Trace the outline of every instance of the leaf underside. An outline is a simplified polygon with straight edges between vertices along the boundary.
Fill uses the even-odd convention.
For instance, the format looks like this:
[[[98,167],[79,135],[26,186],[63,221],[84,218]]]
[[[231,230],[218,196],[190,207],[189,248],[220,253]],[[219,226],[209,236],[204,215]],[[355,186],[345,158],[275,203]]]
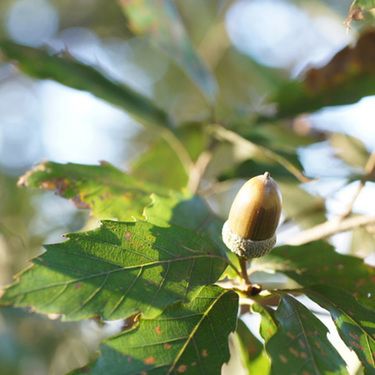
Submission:
[[[328,331],[325,325],[317,318],[303,305],[294,298],[287,294],[283,294],[278,308],[275,313],[275,317],[279,323],[278,331],[272,335],[267,335],[264,337],[266,350],[271,359],[271,374],[289,374],[293,375],[304,374],[347,374],[345,363],[336,350],[328,340],[326,336]]]
[[[375,372],[375,312],[361,305],[353,296],[346,292],[337,288],[331,287],[327,285],[315,285],[303,291],[308,297],[329,311],[341,337],[347,346],[355,352],[366,370],[370,374]]]

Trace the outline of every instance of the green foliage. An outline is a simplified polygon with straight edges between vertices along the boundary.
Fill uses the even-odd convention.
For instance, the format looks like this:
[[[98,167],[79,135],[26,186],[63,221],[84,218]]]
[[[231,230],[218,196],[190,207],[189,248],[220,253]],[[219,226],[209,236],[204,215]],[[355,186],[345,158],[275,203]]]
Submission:
[[[101,374],[111,369],[111,374],[131,374],[144,372],[162,375],[168,373],[205,374],[218,374],[223,363],[229,361],[228,334],[236,329],[238,298],[237,293],[215,286],[203,288],[195,298],[187,304],[177,303],[167,308],[161,315],[153,319],[142,319],[137,327],[107,340],[100,348],[102,356],[94,363],[73,374],[83,374],[88,372],[92,374]]]
[[[97,359],[71,374],[171,374],[218,374],[230,357],[230,349],[237,351],[243,370],[253,374],[347,374],[345,361],[327,338],[327,328],[309,307],[298,300],[298,296],[306,296],[329,312],[344,343],[355,352],[366,374],[375,373],[375,294],[375,269],[357,256],[339,254],[324,238],[298,246],[280,245],[269,254],[252,262],[252,271],[264,276],[264,292],[257,296],[241,287],[239,261],[222,242],[221,229],[225,219],[211,209],[205,198],[214,196],[236,179],[248,178],[268,170],[279,183],[284,201],[285,227],[289,222],[305,229],[326,221],[325,198],[306,192],[304,184],[316,176],[305,176],[299,154],[300,147],[326,140],[347,168],[349,181],[375,179],[371,156],[359,139],[342,134],[312,131],[309,127],[301,132],[293,121],[282,121],[329,106],[353,103],[365,96],[374,94],[375,73],[371,51],[375,35],[373,31],[362,33],[355,48],[345,47],[323,68],[309,70],[301,80],[287,80],[277,71],[265,67],[236,51],[227,39],[222,44],[224,8],[207,3],[202,7],[209,15],[201,28],[207,35],[190,36],[188,2],[178,4],[170,0],[118,2],[126,18],[128,27],[135,36],[145,38],[166,53],[176,64],[164,78],[168,101],[173,102],[171,85],[190,80],[183,88],[183,99],[196,100],[195,85],[207,100],[203,106],[209,114],[197,113],[193,122],[186,123],[171,114],[173,107],[160,109],[157,84],[151,100],[124,85],[116,83],[95,67],[82,63],[66,52],[55,54],[48,49],[25,47],[8,40],[0,40],[2,58],[15,61],[21,71],[36,79],[50,79],[75,89],[87,91],[99,98],[124,110],[144,125],[152,127],[153,141],[131,163],[128,174],[105,162],[99,165],[61,164],[50,161],[39,164],[19,180],[19,186],[49,190],[71,201],[78,208],[87,210],[102,223],[96,229],[66,234],[67,241],[45,246],[47,252],[32,259],[32,266],[17,275],[14,283],[5,289],[0,301],[2,306],[27,307],[44,314],[61,314],[65,320],[78,321],[92,317],[99,321],[119,319],[129,323],[121,332],[102,341]],[[243,82],[253,85],[254,91],[266,90],[267,103],[274,111],[253,110],[243,116],[237,107],[251,99],[236,86]],[[259,341],[241,317],[249,304],[252,317],[255,313],[261,316],[260,332],[263,342]],[[359,19],[362,11],[374,6],[372,1],[355,1],[348,19]],[[271,273],[287,279],[282,288],[273,287]],[[197,50],[195,40],[203,40],[205,48]],[[364,245],[360,243],[355,250],[357,255]],[[192,8],[191,25],[196,16]],[[213,56],[202,56],[210,50]],[[366,231],[371,241],[374,235]]]
[[[184,28],[182,21],[173,1],[169,0],[144,0],[138,1],[130,0],[132,1],[120,2],[123,10],[129,21],[129,25],[133,32],[138,35],[148,35],[154,43],[169,54],[186,72],[191,78],[195,82],[210,101],[214,101],[217,89],[217,85],[213,76],[196,53]]]
[[[164,127],[169,125],[169,121],[168,117],[162,110],[158,108],[149,100],[130,88],[116,83],[108,78],[96,69],[90,66],[78,61],[69,55],[59,56],[48,51],[19,45],[8,40],[0,40],[0,46],[1,50],[10,59],[18,60],[18,67],[24,72],[32,77],[40,79],[52,79],[67,86],[80,90],[88,91],[99,98],[122,108],[137,119],[140,123],[156,125]]]
[[[373,309],[375,308],[375,296],[373,295],[375,275],[375,268],[370,266],[357,257],[339,254],[334,251],[333,247],[323,242],[313,242],[308,244],[296,247],[294,246],[282,246],[275,249],[268,255],[254,261],[254,265],[257,269],[277,271],[284,274],[304,287],[320,283],[326,285],[331,285],[349,291],[364,304]]]
[[[141,311],[145,317],[155,316],[171,303],[180,300],[185,302],[191,299],[202,285],[209,285],[217,281],[227,266],[227,261],[211,241],[181,227],[161,228],[145,222],[127,223],[104,220],[100,228],[83,233],[68,234],[69,241],[58,244],[46,246],[47,253],[33,260],[35,266],[20,275],[20,282],[7,289],[2,299],[4,305],[12,303],[16,306],[32,306],[35,310],[45,313],[57,313],[64,314],[65,319],[73,320],[82,319],[99,315],[108,320],[119,319]]]
[[[278,322],[279,326],[276,333],[271,336],[268,333],[264,336],[266,349],[271,359],[271,374],[301,374],[305,373],[340,374],[347,374],[345,363],[336,350],[328,340],[326,336],[328,331],[324,324],[317,318],[302,304],[292,297],[287,294],[282,294],[282,298],[277,310],[274,315]]]
[[[144,207],[151,203],[150,193],[168,194],[168,190],[162,186],[142,181],[124,173],[108,163],[104,162],[99,165],[80,165],[71,163],[65,164],[60,164],[52,162],[46,162],[37,165],[33,170],[29,172],[20,179],[18,184],[22,186],[38,188],[55,191],[59,195],[70,200],[79,208],[84,208],[91,209],[94,216],[98,218],[115,218],[119,220],[128,220],[134,218],[142,218]]]

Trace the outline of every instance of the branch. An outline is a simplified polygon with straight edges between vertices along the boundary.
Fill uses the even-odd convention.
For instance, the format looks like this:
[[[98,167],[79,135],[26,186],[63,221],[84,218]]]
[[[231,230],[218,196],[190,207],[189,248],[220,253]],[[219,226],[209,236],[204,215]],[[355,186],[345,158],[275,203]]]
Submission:
[[[350,230],[356,228],[366,226],[370,224],[375,224],[375,216],[368,217],[364,216],[349,217],[351,218],[342,219],[338,218],[333,220],[328,221],[324,223],[311,228],[300,233],[286,243],[289,245],[302,245],[314,241],[325,238],[338,233]]]
[[[356,193],[347,208],[345,212],[341,215],[341,219],[343,219],[350,215],[351,212],[354,204],[356,200],[360,194],[366,183],[369,179],[373,177],[375,170],[375,152],[370,155],[365,167],[365,175],[361,180],[358,188]]]

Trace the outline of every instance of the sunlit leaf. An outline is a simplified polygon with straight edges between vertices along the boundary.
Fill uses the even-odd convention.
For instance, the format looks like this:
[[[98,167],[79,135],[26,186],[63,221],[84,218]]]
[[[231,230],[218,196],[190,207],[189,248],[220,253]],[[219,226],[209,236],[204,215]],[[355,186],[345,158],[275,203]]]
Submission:
[[[353,350],[361,361],[368,374],[375,372],[375,311],[368,309],[362,305],[351,295],[340,289],[326,285],[318,284],[303,290],[305,294],[314,301],[329,311],[341,337],[348,347]]]
[[[223,256],[228,257],[233,265],[239,268],[238,258],[226,247],[221,238],[222,227],[224,223],[224,220],[215,215],[202,198],[198,196],[192,196],[189,194],[176,193],[171,193],[169,197],[165,197],[153,195],[153,202],[145,210],[145,215],[148,221],[158,226],[167,227],[174,225],[180,226],[194,231],[207,236],[214,242]],[[239,275],[229,267],[226,271],[232,278]]]
[[[166,51],[186,72],[202,91],[209,100],[213,102],[215,98],[217,90],[217,85],[213,75],[195,52],[186,31],[179,14],[173,2],[169,0],[119,0],[119,3],[123,10],[129,21],[129,27],[136,35],[146,35],[162,49]]]
[[[302,228],[310,228],[315,225],[320,224],[326,221],[326,216],[325,199],[320,196],[316,196],[311,194],[305,190],[298,184],[292,181],[284,179],[281,179],[277,181],[283,197],[283,209],[287,220],[292,220],[298,224]]]
[[[159,316],[153,319],[141,319],[138,327],[109,339],[102,344],[100,348],[101,355],[96,362],[80,370],[73,372],[75,374],[139,374],[146,373],[163,375],[168,374],[219,374],[222,364],[229,360],[228,336],[236,327],[238,304],[238,296],[232,291],[223,289],[217,286],[203,288],[198,296],[188,304],[177,303],[169,307]]]
[[[240,319],[238,319],[236,333],[238,345],[237,347],[240,352],[242,358],[243,366],[248,370],[249,374],[260,374],[265,375],[269,373],[270,367],[270,363],[268,358],[264,351],[263,345],[252,333],[244,322]]]
[[[152,182],[156,184],[161,182],[165,188],[169,188],[179,190],[186,187],[188,179],[185,169],[180,159],[176,157],[176,153],[163,138],[159,138],[152,144],[149,150],[141,155],[140,157],[133,161],[131,168],[132,177],[142,180]]]
[[[347,164],[351,166],[359,168],[364,170],[370,154],[367,150],[363,143],[359,139],[345,134],[339,133],[333,133],[329,136],[329,140],[332,146],[336,151],[336,156],[343,160]]]
[[[150,193],[167,194],[167,189],[161,186],[144,182],[124,173],[108,163],[103,163],[100,165],[83,165],[70,163],[66,164],[60,164],[52,162],[45,162],[37,165],[33,170],[26,173],[19,181],[19,186],[32,187],[55,191],[57,194],[69,199],[79,208],[87,208],[92,210],[93,215],[99,218],[116,218],[120,220],[128,220],[132,218],[143,218],[143,209],[151,202]]]
[[[328,330],[324,324],[316,317],[303,305],[294,298],[287,294],[283,294],[280,304],[275,313],[276,318],[279,323],[279,327],[276,333],[270,337],[264,337],[266,350],[271,359],[271,374],[347,374],[346,366],[344,361],[326,337]]]
[[[64,314],[66,319],[77,320],[99,315],[106,319],[119,319],[141,311],[144,317],[155,316],[171,303],[180,300],[186,302],[195,295],[202,286],[216,282],[228,264],[214,243],[192,231],[179,227],[161,228],[145,222],[128,223],[111,221],[104,221],[100,228],[91,231],[65,235],[70,239],[61,243],[46,246],[47,252],[33,260],[34,266],[18,275],[18,281],[6,290],[1,300],[1,304],[23,307],[31,306],[38,312]]]
[[[263,305],[256,303],[252,307],[253,311],[261,315],[262,318],[260,328],[259,330],[260,334],[264,340],[268,341],[271,337],[275,335],[278,329],[279,324],[276,317],[274,310],[267,306],[263,306]]]
[[[34,78],[43,79],[52,79],[66,86],[79,90],[87,91],[100,98],[125,110],[137,120],[144,124],[152,124],[164,127],[169,126],[170,122],[167,114],[153,104],[149,99],[134,91],[130,88],[122,84],[117,83],[109,79],[98,70],[74,59],[71,55],[65,54],[63,56],[49,53],[45,50],[28,47],[19,45],[10,41],[0,40],[0,50],[7,58],[17,61],[17,66],[20,70]]]
[[[269,270],[281,272],[304,287],[308,287],[315,284],[325,284],[330,285],[344,289],[359,299],[360,302],[371,308],[375,308],[375,296],[373,292],[375,288],[375,268],[367,264],[361,259],[356,257],[344,255],[335,252],[333,247],[322,241],[316,241],[300,246],[282,246],[274,249],[267,255],[261,258],[253,259],[252,264],[253,270]]]

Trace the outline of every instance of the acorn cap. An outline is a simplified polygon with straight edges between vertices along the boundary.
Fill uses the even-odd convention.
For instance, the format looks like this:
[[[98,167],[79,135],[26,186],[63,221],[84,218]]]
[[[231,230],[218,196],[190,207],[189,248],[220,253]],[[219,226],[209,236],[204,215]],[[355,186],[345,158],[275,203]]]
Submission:
[[[280,191],[276,182],[270,176],[266,171],[264,175],[260,175],[251,179],[244,184],[238,193],[232,205],[228,219],[223,228],[223,240],[231,251],[243,258],[251,258],[263,256],[272,249],[276,242],[275,232],[279,223],[282,206],[282,200]]]

